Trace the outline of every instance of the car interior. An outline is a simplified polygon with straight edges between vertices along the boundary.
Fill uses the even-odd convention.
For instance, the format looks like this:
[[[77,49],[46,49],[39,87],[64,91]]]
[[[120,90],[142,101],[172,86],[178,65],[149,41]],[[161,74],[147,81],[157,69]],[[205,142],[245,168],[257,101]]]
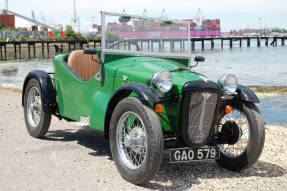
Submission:
[[[73,50],[68,57],[67,62],[67,64],[70,68],[81,80],[88,80],[98,73],[100,69],[100,61],[99,57],[95,54],[88,54],[83,51],[85,50]]]

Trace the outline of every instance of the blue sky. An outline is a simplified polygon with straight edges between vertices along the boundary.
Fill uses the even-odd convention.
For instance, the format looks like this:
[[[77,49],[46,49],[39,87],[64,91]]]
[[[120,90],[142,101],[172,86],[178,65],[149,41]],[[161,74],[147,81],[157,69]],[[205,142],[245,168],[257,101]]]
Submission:
[[[86,32],[92,23],[92,16],[99,24],[99,11],[104,10],[104,11],[121,12],[124,8],[127,13],[138,14],[142,15],[143,9],[147,9],[148,15],[157,17],[160,16],[162,9],[166,9],[168,17],[178,19],[187,18],[191,18],[195,16],[199,7],[206,18],[221,18],[222,31],[228,31],[232,29],[236,29],[249,27],[254,28],[259,28],[259,17],[262,17],[262,27],[278,27],[287,28],[287,0],[216,0],[134,0],[77,0],[77,9],[81,22],[81,29]],[[27,1],[21,0],[9,0],[9,9],[26,16],[31,17],[31,10],[34,10],[37,19],[41,21],[41,13],[43,14],[48,22],[51,22],[63,24],[70,24],[73,13],[73,7],[72,0],[31,0]],[[4,0],[0,0],[0,5],[2,9],[4,6]]]

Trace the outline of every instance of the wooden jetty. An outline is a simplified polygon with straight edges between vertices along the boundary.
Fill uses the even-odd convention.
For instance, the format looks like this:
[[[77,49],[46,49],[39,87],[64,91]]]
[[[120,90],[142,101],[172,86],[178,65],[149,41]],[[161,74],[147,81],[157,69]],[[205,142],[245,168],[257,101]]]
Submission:
[[[39,59],[39,51],[40,53],[40,58],[50,58],[54,56],[56,54],[54,46],[55,45],[59,46],[62,49],[67,52],[78,49],[82,49],[86,47],[99,47],[100,45],[100,40],[93,40],[89,41],[81,40],[69,40],[67,41],[24,41],[22,42],[18,41],[4,42],[0,42],[0,59],[2,60],[15,59],[20,59],[18,60],[25,59],[30,59],[38,57]],[[9,54],[9,59],[8,57]]]
[[[200,49],[205,51],[207,42],[209,42],[210,48],[210,49],[214,49],[217,44],[218,47],[218,44],[222,50],[225,47],[233,48],[235,44],[235,42],[237,42],[239,48],[243,47],[243,43],[245,42],[246,43],[246,47],[251,47],[251,42],[256,42],[256,46],[258,47],[265,46],[277,46],[281,41],[281,45],[284,46],[285,44],[285,40],[287,40],[287,36],[282,36],[278,37],[274,36],[255,36],[251,37],[215,37],[195,38],[191,38],[191,51],[195,51],[198,47],[202,48]],[[159,49],[159,50],[163,49],[164,50],[166,42],[170,43],[169,46],[171,50],[171,52],[173,52],[175,45],[175,43],[179,43],[180,51],[181,52],[183,52],[187,50],[186,44],[187,40],[185,39],[164,39],[158,40],[160,39],[153,40],[155,39],[141,39],[139,40],[133,40],[133,43],[140,41],[140,45],[142,48],[142,42],[147,43],[148,49],[148,51],[153,51],[155,44]],[[196,46],[196,45],[199,41],[200,45]],[[227,46],[225,42],[229,42]],[[130,45],[127,46],[130,47]]]
[[[30,41],[0,42],[0,60],[19,59],[28,59],[39,58],[39,57],[44,59],[51,58],[56,54],[55,50],[54,45],[61,47],[65,52],[69,52],[73,50],[80,49],[87,47],[100,47],[101,43],[100,40],[93,40],[89,41],[83,40],[68,40],[64,41]],[[287,36],[252,36],[246,37],[217,37],[195,38],[190,38],[191,44],[191,51],[196,51],[196,48],[200,48],[205,51],[207,43],[213,50],[217,45],[222,49],[225,47],[233,48],[236,44],[239,47],[243,47],[243,44],[246,44],[246,47],[251,47],[251,42],[256,44],[257,47],[264,46],[276,46],[281,44],[283,47],[285,44],[285,40],[287,40]],[[138,39],[127,41],[124,45],[124,49],[131,49],[131,44],[137,43],[142,49],[144,45],[150,51],[154,51],[155,47],[157,47],[158,51],[163,51],[168,48],[172,53],[175,49],[175,44],[177,44],[180,52],[185,52],[188,50],[187,45],[188,44],[186,39],[160,39],[162,40],[154,39]]]
[[[204,38],[192,38],[192,49],[193,51],[195,49],[194,44],[193,42],[198,41],[202,42],[201,43],[201,49],[204,50],[205,46],[204,48],[205,41],[210,41],[211,49],[213,49],[215,45],[214,41],[220,41],[221,46],[222,50],[224,46],[224,42],[229,42],[229,48],[233,48],[233,46],[234,42],[239,41],[239,47],[242,47],[242,45],[244,41],[246,42],[246,46],[249,47],[251,46],[251,42],[252,40],[254,41],[255,40],[257,44],[257,47],[261,47],[262,45],[262,41],[263,41],[265,46],[277,46],[279,40],[280,42],[281,40],[281,45],[284,46],[285,44],[285,40],[287,40],[287,36],[279,36],[281,37],[273,36],[253,36],[251,37],[224,37]]]

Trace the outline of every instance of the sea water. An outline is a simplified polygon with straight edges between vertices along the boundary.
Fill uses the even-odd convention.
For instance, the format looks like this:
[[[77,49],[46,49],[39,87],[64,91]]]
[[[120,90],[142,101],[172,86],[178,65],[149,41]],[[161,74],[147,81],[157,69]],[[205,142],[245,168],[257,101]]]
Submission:
[[[193,69],[207,76],[211,80],[217,81],[217,79],[226,74],[235,74],[238,78],[240,84],[247,85],[256,85],[279,86],[287,86],[287,46],[278,46],[276,47],[259,47],[241,48],[235,47],[230,50],[227,46],[222,50],[218,48],[211,50],[207,48],[205,51],[196,51],[191,54],[192,58],[196,55],[202,55],[206,58],[204,63],[201,63]],[[31,70],[38,69],[44,70],[48,72],[53,72],[52,60],[31,60],[29,61],[16,61],[0,62],[0,84],[6,83],[10,83],[22,86],[25,77]],[[276,96],[261,98],[261,102],[259,106],[262,112],[263,116],[267,123],[287,123],[287,96]],[[16,68],[18,72],[10,74],[4,74],[2,71],[6,68]],[[196,48],[199,49],[198,45]]]

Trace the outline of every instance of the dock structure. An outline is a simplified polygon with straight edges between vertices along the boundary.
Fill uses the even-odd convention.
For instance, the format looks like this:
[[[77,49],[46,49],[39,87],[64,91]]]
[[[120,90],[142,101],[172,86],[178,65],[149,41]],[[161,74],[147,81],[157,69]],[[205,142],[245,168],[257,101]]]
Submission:
[[[216,45],[220,45],[221,49],[225,47],[227,47],[231,48],[235,47],[236,42],[238,42],[238,47],[243,47],[243,42],[246,42],[246,47],[251,47],[251,42],[257,41],[256,42],[257,47],[261,47],[263,45],[262,44],[266,46],[276,46],[278,45],[277,41],[281,41],[281,45],[284,46],[285,44],[285,40],[287,40],[287,36],[282,36],[278,37],[272,36],[253,36],[251,37],[208,37],[202,38],[194,37],[190,39],[191,41],[191,51],[195,51],[196,49],[200,47],[200,50],[205,50],[206,46],[206,42],[209,42],[210,48],[211,50],[215,48]],[[161,39],[163,40],[155,39],[157,40],[151,39],[140,39],[138,40],[130,40],[134,42],[134,43],[140,41],[141,48],[143,42],[147,43],[148,49],[149,50],[153,50],[154,44],[156,44],[159,49],[164,49],[166,42],[170,42],[170,48],[171,52],[173,52],[175,45],[175,43],[179,43],[179,47],[180,52],[184,52],[187,48],[186,45],[188,40],[184,39]],[[198,47],[196,44],[199,43]],[[217,42],[219,43],[214,43]]]
[[[131,44],[137,43],[141,48],[145,47],[149,52],[158,51],[162,52],[167,51],[174,52],[175,50],[179,52],[186,52],[190,49],[191,52],[199,50],[204,51],[208,45],[211,50],[218,46],[222,49],[225,47],[229,47],[231,49],[236,46],[241,48],[243,45],[247,47],[251,47],[251,42],[256,44],[257,47],[266,46],[275,46],[279,45],[284,46],[287,39],[287,36],[254,36],[252,37],[216,37],[194,38],[190,38],[190,45],[187,39],[134,39],[126,40],[126,43],[124,43],[124,49],[131,49]],[[101,40],[93,40],[89,41],[83,40],[61,40],[59,41],[30,41],[0,42],[0,60],[9,60],[14,59],[19,60],[26,59],[41,58],[46,59],[55,57],[56,52],[54,46],[55,45],[59,46],[65,52],[69,52],[73,50],[86,48],[87,47],[101,47]]]
[[[45,59],[52,58],[56,55],[56,51],[54,47],[54,45],[56,45],[60,47],[65,52],[71,52],[72,50],[81,49],[88,47],[100,47],[100,40],[93,40],[89,41],[81,40],[72,40],[64,41],[60,40],[62,41],[25,41],[21,42],[17,41],[13,42],[14,41],[8,42],[0,42],[0,60],[9,60],[13,59],[17,60],[28,59],[40,58]]]

